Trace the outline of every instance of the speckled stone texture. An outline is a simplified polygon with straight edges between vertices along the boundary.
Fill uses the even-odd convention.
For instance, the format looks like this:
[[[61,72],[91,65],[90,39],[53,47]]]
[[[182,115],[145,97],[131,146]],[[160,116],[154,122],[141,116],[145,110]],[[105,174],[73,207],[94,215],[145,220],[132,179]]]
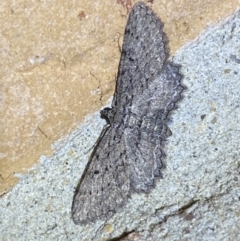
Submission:
[[[174,62],[182,65],[181,71],[184,76],[183,83],[188,89],[184,92],[184,97],[171,117],[169,124],[173,134],[167,141],[165,148],[166,157],[164,161],[166,166],[163,172],[163,179],[158,181],[156,187],[149,195],[135,194],[122,211],[106,222],[100,221],[94,224],[85,226],[76,226],[71,219],[71,206],[74,189],[88,160],[92,148],[104,124],[97,114],[90,116],[69,139],[65,146],[51,158],[42,157],[41,162],[31,170],[29,174],[21,177],[21,182],[10,192],[1,198],[0,203],[1,240],[107,240],[111,238],[120,237],[124,240],[209,240],[240,240],[240,193],[239,170],[240,150],[239,146],[240,134],[240,66],[239,62],[240,56],[240,11],[217,26],[210,28],[196,40],[181,49],[174,58]]]

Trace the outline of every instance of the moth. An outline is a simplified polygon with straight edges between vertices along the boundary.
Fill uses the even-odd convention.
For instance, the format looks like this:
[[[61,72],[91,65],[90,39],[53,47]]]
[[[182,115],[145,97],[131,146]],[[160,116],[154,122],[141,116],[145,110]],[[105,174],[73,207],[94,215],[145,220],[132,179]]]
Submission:
[[[78,185],[73,199],[72,210],[72,217],[75,224],[85,224],[100,219],[108,219],[126,202],[133,192],[142,192],[149,193],[154,186],[155,179],[161,175],[163,151],[162,152],[163,142],[171,133],[167,125],[168,115],[174,108],[179,99],[184,88],[181,84],[181,76],[178,68],[168,61],[168,53],[164,33],[162,29],[163,25],[160,20],[149,7],[142,2],[138,2],[131,10],[126,26],[115,90],[111,108],[104,108],[101,112],[101,116],[106,119],[108,124],[104,129],[95,147]]]

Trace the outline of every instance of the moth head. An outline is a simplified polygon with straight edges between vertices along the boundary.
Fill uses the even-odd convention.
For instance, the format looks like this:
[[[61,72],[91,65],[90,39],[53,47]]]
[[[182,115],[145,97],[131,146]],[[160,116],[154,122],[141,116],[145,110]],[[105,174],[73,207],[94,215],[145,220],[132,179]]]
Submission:
[[[112,108],[107,107],[105,108],[104,109],[100,111],[101,117],[102,118],[106,120],[109,125],[110,123],[110,126],[113,122],[114,115],[113,110]]]

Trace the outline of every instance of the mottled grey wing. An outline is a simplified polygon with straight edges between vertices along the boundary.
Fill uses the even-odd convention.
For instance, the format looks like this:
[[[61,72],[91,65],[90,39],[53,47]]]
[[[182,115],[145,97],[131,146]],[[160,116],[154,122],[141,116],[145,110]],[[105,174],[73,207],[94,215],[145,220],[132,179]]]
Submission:
[[[147,88],[148,82],[156,77],[161,72],[167,57],[164,40],[164,34],[162,30],[163,25],[160,20],[151,9],[141,2],[135,4],[129,16],[125,31],[119,68],[116,85],[116,89],[112,106],[119,106],[118,110],[121,111],[121,107],[132,106],[132,100],[135,95],[141,95],[141,91]]]
[[[142,95],[135,95],[132,100],[132,105],[129,109],[129,116],[124,133],[127,152],[131,161],[130,170],[130,179],[131,189],[136,192],[140,191],[149,192],[154,185],[154,179],[160,175],[160,169],[162,166],[162,143],[171,133],[167,125],[167,117],[171,110],[174,109],[176,102],[180,99],[183,88],[180,83],[181,76],[178,72],[178,68],[169,63],[163,70],[162,73],[148,83],[147,88],[142,91]]]
[[[129,167],[127,164],[127,160],[126,152],[124,149],[125,144],[123,139],[123,135],[119,131],[112,128],[108,128],[98,143],[91,157],[75,193],[72,208],[72,215],[73,219],[76,224],[83,224],[96,219],[101,219],[110,217],[116,210],[116,209],[122,205],[129,195],[130,186],[129,173]]]

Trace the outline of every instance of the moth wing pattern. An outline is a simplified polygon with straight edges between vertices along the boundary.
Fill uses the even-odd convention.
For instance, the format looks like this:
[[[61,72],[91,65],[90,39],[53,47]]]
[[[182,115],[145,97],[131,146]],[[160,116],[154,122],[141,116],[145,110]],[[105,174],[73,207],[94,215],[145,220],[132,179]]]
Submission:
[[[151,9],[142,2],[137,2],[134,6],[129,15],[125,31],[119,67],[116,86],[116,92],[115,92],[112,106],[125,107],[132,105],[135,97],[141,95],[141,93],[147,86],[148,81],[155,78],[161,72],[163,65],[166,60],[166,47],[164,43],[164,39],[165,37],[162,31],[163,25],[160,20]]]
[[[183,88],[180,83],[181,78],[178,68],[167,61],[168,56],[164,40],[165,36],[162,30],[162,24],[160,20],[147,5],[141,2],[135,4],[130,14],[126,26],[115,92],[111,108],[105,108],[101,113],[108,120],[109,125],[101,135],[81,178],[73,199],[72,212],[73,221],[77,224],[84,224],[97,219],[107,219],[121,207],[130,196],[132,192],[149,192],[154,185],[154,179],[160,175],[160,169],[162,166],[162,142],[170,135],[170,131],[167,125],[167,118],[169,113],[174,107],[176,102],[180,99]]]
[[[126,148],[131,161],[130,170],[131,188],[138,193],[140,191],[148,193],[154,185],[155,178],[161,176],[160,170],[162,166],[162,159],[163,153],[162,148],[163,144],[162,143],[171,133],[171,132],[167,125],[168,115],[172,109],[174,109],[176,102],[180,99],[183,88],[180,83],[181,77],[178,71],[178,67],[168,63],[160,75],[148,83],[148,87],[142,93],[141,97],[136,97],[134,103],[131,107],[131,114],[129,114],[128,124],[125,130]]]
[[[117,207],[120,207],[129,195],[130,186],[129,173],[129,166],[125,164],[127,156],[120,151],[122,148],[123,136],[118,133],[112,128],[108,128],[100,140],[93,153],[76,190],[72,207],[72,213],[73,221],[77,224],[85,224],[96,219],[108,218],[114,213]]]

